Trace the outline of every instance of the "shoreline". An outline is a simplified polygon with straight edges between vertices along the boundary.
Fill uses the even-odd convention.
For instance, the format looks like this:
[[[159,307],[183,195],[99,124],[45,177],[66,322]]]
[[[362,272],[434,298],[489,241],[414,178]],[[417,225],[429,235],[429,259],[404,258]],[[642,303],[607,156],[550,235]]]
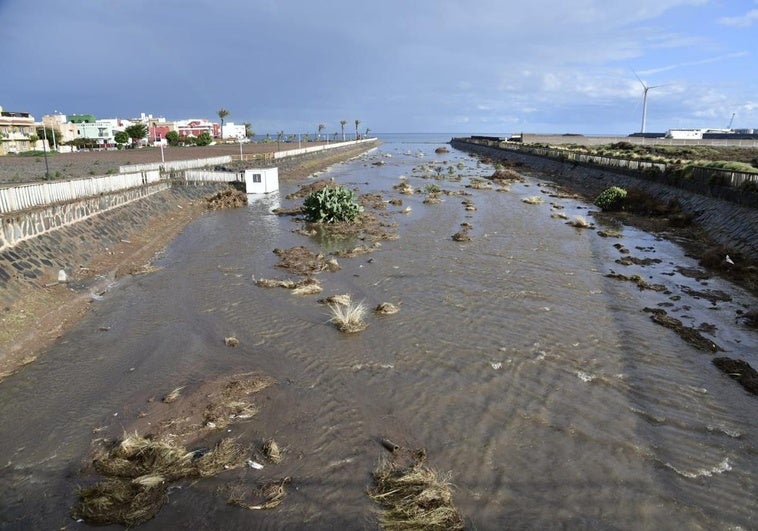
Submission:
[[[117,239],[107,242],[73,273],[66,284],[60,283],[49,275],[41,282],[28,282],[14,289],[12,301],[0,307],[0,382],[34,361],[48,348],[75,326],[89,313],[94,291],[105,290],[109,284],[125,276],[149,273],[149,263],[178,236],[188,224],[205,214],[204,197],[219,189],[217,185],[172,188],[111,212],[98,214],[92,224],[107,223],[118,217],[118,226],[126,225],[125,219],[132,221],[140,217],[141,206],[152,204],[154,212],[140,223],[120,232]],[[363,153],[366,149],[360,148],[347,151],[283,162],[280,168],[280,179],[288,181],[299,180]],[[58,238],[64,229],[53,231],[53,238]]]

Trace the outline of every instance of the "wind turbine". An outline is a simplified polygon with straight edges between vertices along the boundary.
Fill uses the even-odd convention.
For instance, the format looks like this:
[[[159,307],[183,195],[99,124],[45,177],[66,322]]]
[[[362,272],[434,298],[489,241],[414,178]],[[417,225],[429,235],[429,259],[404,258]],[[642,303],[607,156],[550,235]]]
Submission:
[[[634,71],[633,72],[634,74],[643,87],[644,90],[643,95],[643,109],[642,116],[641,133],[644,134],[646,127],[646,114],[647,100],[648,90],[660,87],[664,85],[650,86],[646,85]]]

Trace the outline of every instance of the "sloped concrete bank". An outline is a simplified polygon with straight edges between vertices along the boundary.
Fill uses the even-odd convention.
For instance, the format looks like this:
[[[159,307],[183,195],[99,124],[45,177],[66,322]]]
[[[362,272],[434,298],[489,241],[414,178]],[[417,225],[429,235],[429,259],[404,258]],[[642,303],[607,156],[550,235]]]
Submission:
[[[758,260],[758,209],[739,205],[729,201],[693,192],[682,188],[648,180],[628,174],[603,170],[597,168],[562,162],[533,155],[490,147],[467,142],[463,139],[453,139],[450,145],[463,151],[480,154],[498,160],[508,160],[522,163],[531,170],[538,172],[540,177],[558,183],[592,198],[610,186],[619,186],[625,188],[638,188],[658,200],[665,202],[677,200],[686,214],[690,215],[697,224],[705,230],[714,243],[739,251],[754,262]]]

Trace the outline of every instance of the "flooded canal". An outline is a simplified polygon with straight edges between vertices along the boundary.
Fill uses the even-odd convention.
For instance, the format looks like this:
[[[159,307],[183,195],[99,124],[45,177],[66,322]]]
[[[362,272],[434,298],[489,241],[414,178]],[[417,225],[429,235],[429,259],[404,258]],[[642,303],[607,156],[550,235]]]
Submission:
[[[626,226],[601,226],[591,215],[592,206],[570,197],[551,197],[544,183],[532,175],[505,190],[467,188],[474,178],[493,175],[493,168],[462,152],[434,153],[435,144],[387,144],[318,176],[402,203],[385,209],[398,235],[371,254],[338,259],[341,271],[319,273],[323,294],[297,297],[288,290],[259,288],[253,279],[287,277],[273,251],[302,245],[318,252],[320,241],[292,231],[300,225],[290,217],[271,214],[272,208],[298,206],[285,198],[299,186],[284,182],[280,194],[253,201],[244,209],[210,212],[191,224],[157,259],[158,272],[122,280],[96,300],[88,317],[31,365],[0,383],[0,527],[6,529],[84,528],[69,517],[78,487],[94,480],[82,472],[96,437],[122,435],[151,401],[182,385],[189,390],[206,381],[240,372],[258,371],[277,381],[255,397],[260,411],[252,420],[229,427],[231,434],[249,442],[272,436],[286,449],[281,464],[229,471],[205,480],[180,482],[169,491],[169,502],[142,529],[375,529],[377,508],[365,494],[375,465],[387,452],[377,441],[385,437],[407,448],[425,448],[431,467],[451,476],[456,504],[471,529],[753,529],[757,528],[758,459],[756,399],[711,364],[712,354],[697,349],[651,319],[650,309],[663,309],[721,347],[726,355],[758,366],[757,336],[741,324],[737,313],[755,307],[755,299],[741,289],[716,278],[697,280],[690,272],[699,266],[674,243]],[[369,315],[366,331],[343,335],[330,324],[328,310],[316,299],[344,292],[372,308],[385,301],[401,307],[397,315]],[[222,490],[230,478],[255,484],[284,476],[291,478],[286,499],[273,510],[250,511],[227,504]],[[608,274],[639,276],[662,291],[646,290]],[[423,204],[430,183],[448,192],[439,204]],[[578,215],[599,226],[581,230],[565,223]],[[420,193],[404,195],[394,188],[403,178]],[[452,240],[466,222],[471,241]],[[235,349],[223,344],[231,335],[240,341]],[[617,263],[626,256],[639,258],[636,264]],[[540,195],[541,205],[521,200]],[[600,228],[617,237],[601,237]]]

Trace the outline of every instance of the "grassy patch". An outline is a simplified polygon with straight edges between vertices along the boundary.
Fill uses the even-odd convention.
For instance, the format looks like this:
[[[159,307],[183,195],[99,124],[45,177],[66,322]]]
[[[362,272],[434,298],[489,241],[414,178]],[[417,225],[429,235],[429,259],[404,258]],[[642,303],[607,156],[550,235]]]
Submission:
[[[374,482],[373,487],[369,489],[369,497],[383,508],[378,520],[382,529],[403,530],[413,529],[436,530],[464,530],[463,519],[453,504],[452,489],[449,476],[440,474],[429,467],[426,461],[425,451],[418,451],[404,458],[402,449],[393,452],[392,460],[382,460],[372,474]]]

